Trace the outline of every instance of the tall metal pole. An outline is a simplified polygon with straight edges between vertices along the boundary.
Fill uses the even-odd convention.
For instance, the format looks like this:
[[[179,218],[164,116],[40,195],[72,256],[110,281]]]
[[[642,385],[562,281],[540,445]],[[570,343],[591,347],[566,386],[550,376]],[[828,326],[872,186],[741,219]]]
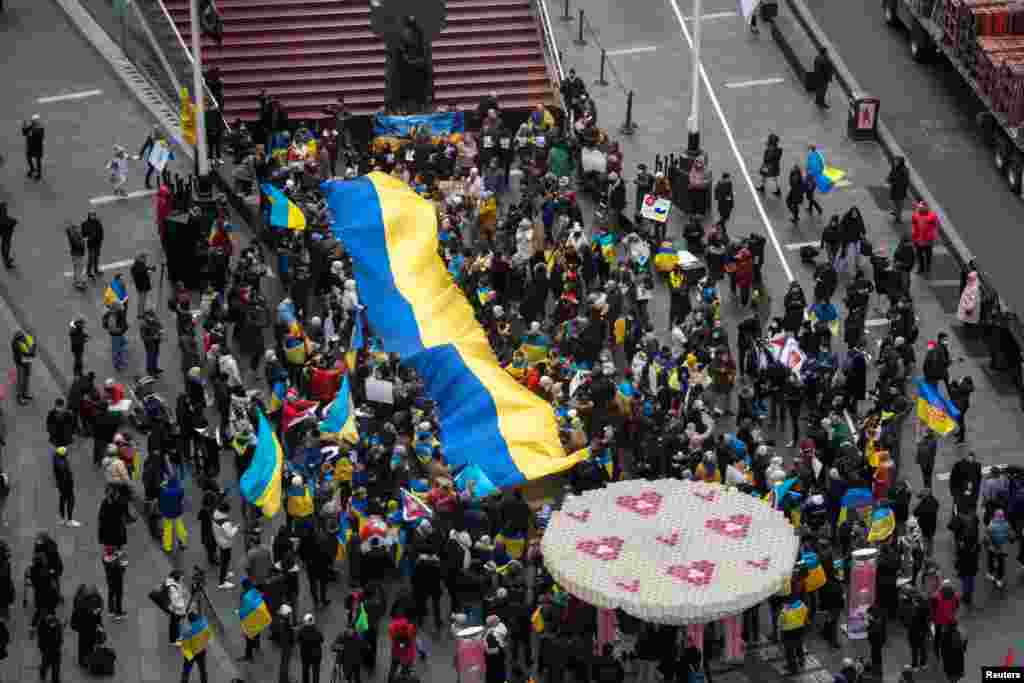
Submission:
[[[210,170],[206,140],[205,119],[205,91],[203,86],[201,50],[201,32],[199,12],[199,0],[190,0],[190,15],[193,62],[193,90],[196,104],[195,111],[195,118],[197,146],[197,168],[199,177],[205,177]]]
[[[700,99],[701,91],[700,84],[701,32],[703,0],[694,0],[693,20],[694,26],[692,53],[692,86],[691,113],[688,122],[688,139],[687,154],[691,157],[696,157],[701,153],[700,142]]]

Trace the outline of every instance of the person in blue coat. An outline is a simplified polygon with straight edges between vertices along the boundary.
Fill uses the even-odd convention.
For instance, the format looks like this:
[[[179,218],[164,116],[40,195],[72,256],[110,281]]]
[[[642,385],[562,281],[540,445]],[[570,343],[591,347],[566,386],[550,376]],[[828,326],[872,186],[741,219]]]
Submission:
[[[816,146],[812,144],[809,148],[806,163],[805,186],[805,195],[808,203],[807,206],[808,214],[813,215],[814,210],[817,210],[819,216],[823,214],[822,208],[815,198],[816,192],[824,188],[819,187],[819,178],[824,178],[825,164],[824,159],[821,153],[817,151]]]
[[[169,554],[174,548],[175,533],[182,549],[187,548],[187,530],[182,518],[184,505],[184,490],[182,482],[177,477],[171,477],[162,485],[158,500],[158,508],[163,520],[163,550]]]

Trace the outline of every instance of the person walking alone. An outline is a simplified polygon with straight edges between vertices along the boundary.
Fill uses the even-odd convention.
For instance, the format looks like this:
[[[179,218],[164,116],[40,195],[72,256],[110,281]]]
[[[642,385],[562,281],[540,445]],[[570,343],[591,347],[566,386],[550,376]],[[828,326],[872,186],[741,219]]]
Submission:
[[[77,290],[81,291],[86,288],[84,273],[84,267],[86,252],[85,241],[80,226],[69,220],[66,226],[65,231],[67,236],[72,264],[73,285]]]
[[[917,274],[930,275],[934,245],[938,238],[938,219],[935,213],[931,211],[925,202],[921,201],[916,204],[916,209],[912,217],[912,240],[914,247],[918,269]]]
[[[834,75],[834,69],[826,49],[822,47],[813,62],[811,77],[817,106],[823,109],[829,109],[830,107],[826,101],[826,97],[829,85]]]
[[[153,130],[147,137],[139,153],[138,158],[147,164],[147,170],[145,180],[145,189],[152,189],[151,184],[151,176],[158,170],[150,162],[150,157],[157,143],[163,140],[163,136],[158,126],[154,126]]]
[[[230,570],[232,551],[232,545],[240,527],[231,521],[228,515],[230,508],[227,502],[223,502],[213,513],[213,536],[219,551],[219,589],[227,590],[235,587],[229,580],[235,574]]]
[[[13,233],[18,221],[8,215],[8,202],[0,202],[0,254],[7,269],[12,269],[15,265],[11,253]]]
[[[896,223],[902,223],[902,217],[903,205],[908,195],[909,185],[910,181],[909,174],[904,157],[894,157],[892,166],[887,178],[887,182],[890,192],[890,200],[892,203],[891,213]]]
[[[127,191],[123,188],[127,182],[127,178],[128,170],[127,166],[128,160],[126,150],[119,145],[115,145],[111,159],[106,165],[113,191],[114,196],[119,197],[127,197]]]
[[[769,179],[773,180],[775,185],[774,193],[776,197],[780,197],[782,193],[778,180],[780,175],[782,150],[779,144],[779,138],[775,133],[769,134],[763,156],[762,164],[759,170],[761,181],[760,185],[756,187],[757,191],[764,194],[766,190],[766,184]]]
[[[718,224],[723,234],[727,232],[727,224],[734,209],[735,204],[734,189],[730,174],[726,172],[722,174],[721,178],[715,184],[713,191],[717,206],[719,215],[719,220]]]
[[[786,200],[787,207],[790,211],[791,215],[791,221],[795,226],[799,221],[799,212],[804,202],[806,191],[806,184],[803,172],[798,164],[794,164],[790,172],[788,181],[789,189]]]
[[[82,234],[86,241],[87,255],[86,275],[90,278],[96,278],[99,274],[99,263],[100,255],[104,238],[104,230],[102,222],[99,220],[95,212],[90,211],[87,216],[86,220],[82,223]]]
[[[29,121],[23,123],[22,132],[26,142],[26,157],[29,167],[27,177],[41,180],[45,131],[39,114],[34,114]]]

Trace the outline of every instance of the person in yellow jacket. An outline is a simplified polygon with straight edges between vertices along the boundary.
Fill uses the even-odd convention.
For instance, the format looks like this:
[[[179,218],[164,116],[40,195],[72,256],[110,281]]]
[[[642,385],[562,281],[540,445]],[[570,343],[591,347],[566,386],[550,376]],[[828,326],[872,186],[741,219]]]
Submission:
[[[779,624],[788,670],[791,675],[803,668],[805,659],[803,644],[804,631],[808,621],[808,608],[798,594],[793,594],[782,606],[779,617]]]
[[[36,343],[33,336],[23,330],[18,329],[14,334],[11,342],[12,352],[16,373],[17,400],[20,405],[25,405],[33,398],[29,392],[29,386],[32,364],[36,356]]]

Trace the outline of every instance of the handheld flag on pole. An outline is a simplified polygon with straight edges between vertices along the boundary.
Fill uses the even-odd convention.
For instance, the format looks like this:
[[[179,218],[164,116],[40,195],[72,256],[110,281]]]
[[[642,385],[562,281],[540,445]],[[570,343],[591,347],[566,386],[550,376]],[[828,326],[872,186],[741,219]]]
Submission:
[[[119,303],[123,306],[128,302],[128,295],[123,281],[120,275],[116,275],[107,286],[104,295],[104,305],[109,306],[115,302]]]
[[[893,533],[895,529],[895,518],[893,510],[887,507],[881,507],[872,513],[870,528],[867,540],[870,542],[883,541],[889,538]]]
[[[273,429],[263,413],[259,410],[258,415],[257,444],[251,463],[244,473],[240,481],[240,489],[245,499],[262,510],[265,517],[271,518],[280,510],[282,503],[282,475],[284,463],[283,449]]]
[[[936,386],[931,384],[919,377],[914,380],[918,391],[917,406],[917,417],[926,425],[938,434],[947,435],[956,430],[960,412],[949,400],[940,394]]]
[[[359,435],[355,420],[355,412],[350,389],[349,377],[347,375],[343,377],[341,385],[334,399],[328,407],[324,419],[318,424],[322,439],[340,441],[344,440],[353,443],[358,443]]]

